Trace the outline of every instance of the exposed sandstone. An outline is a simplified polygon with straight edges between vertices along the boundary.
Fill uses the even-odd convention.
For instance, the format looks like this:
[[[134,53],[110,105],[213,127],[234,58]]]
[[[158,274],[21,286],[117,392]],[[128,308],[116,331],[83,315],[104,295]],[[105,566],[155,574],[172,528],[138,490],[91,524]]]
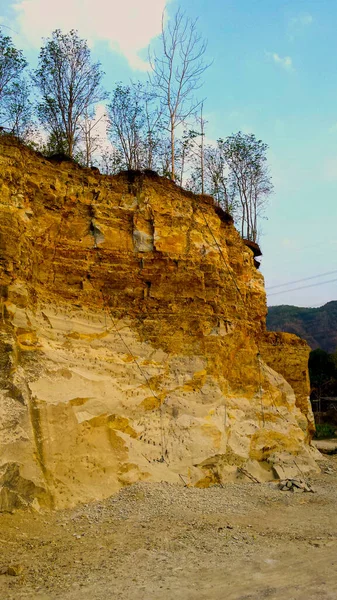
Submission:
[[[280,461],[301,464],[301,472],[315,468],[310,441],[313,420],[308,400],[307,358],[310,349],[293,335],[265,333],[266,304],[263,277],[254,267],[252,251],[244,244],[228,216],[215,208],[211,198],[191,195],[166,180],[152,175],[132,174],[107,177],[67,162],[53,163],[8,139],[0,138],[0,270],[2,317],[0,332],[1,394],[0,417],[0,505],[4,510],[29,505],[59,507],[108,496],[122,486],[138,480],[182,482],[201,487],[236,477],[240,466],[260,480],[276,476],[272,466]]]

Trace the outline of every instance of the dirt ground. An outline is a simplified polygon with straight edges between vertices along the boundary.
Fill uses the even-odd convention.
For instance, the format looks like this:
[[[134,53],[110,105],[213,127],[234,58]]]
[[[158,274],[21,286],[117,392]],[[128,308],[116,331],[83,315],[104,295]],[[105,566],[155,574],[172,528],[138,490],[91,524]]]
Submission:
[[[316,493],[296,493],[280,491],[275,484],[243,482],[205,489],[193,489],[165,484],[137,484],[123,489],[119,494],[104,501],[52,513],[17,513],[0,515],[1,546],[0,569],[0,600],[132,600],[258,600],[263,599],[312,600],[337,599],[337,456],[330,456],[322,462],[322,474],[309,479]]]

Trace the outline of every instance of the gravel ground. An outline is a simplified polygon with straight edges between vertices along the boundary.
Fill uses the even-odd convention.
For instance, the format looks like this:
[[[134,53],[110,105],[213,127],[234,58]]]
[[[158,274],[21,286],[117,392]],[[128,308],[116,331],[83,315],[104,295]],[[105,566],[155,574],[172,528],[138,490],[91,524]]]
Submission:
[[[1,540],[0,573],[0,600],[130,600],[258,600],[263,599],[282,600],[337,600],[337,516],[336,512],[337,456],[332,456],[322,461],[322,474],[309,480],[316,493],[281,492],[275,484],[233,483],[207,489],[186,488],[167,484],[137,484],[123,489],[119,494],[104,501],[80,506],[71,510],[30,514],[21,512],[0,515]]]

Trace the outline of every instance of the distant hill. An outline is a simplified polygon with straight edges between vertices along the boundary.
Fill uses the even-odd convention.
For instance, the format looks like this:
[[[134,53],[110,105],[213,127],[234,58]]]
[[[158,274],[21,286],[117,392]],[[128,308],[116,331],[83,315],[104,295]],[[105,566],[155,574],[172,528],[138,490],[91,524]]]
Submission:
[[[268,308],[267,323],[267,329],[271,331],[280,331],[294,333],[306,340],[312,349],[320,348],[330,353],[334,352],[337,347],[337,301],[332,301],[318,308],[307,308],[288,305],[273,306]]]

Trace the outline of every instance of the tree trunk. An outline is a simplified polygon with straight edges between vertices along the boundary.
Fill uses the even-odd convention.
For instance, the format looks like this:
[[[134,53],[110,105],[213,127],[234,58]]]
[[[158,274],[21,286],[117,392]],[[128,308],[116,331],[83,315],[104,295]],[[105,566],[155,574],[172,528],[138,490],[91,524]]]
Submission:
[[[72,134],[69,134],[68,139],[68,147],[69,157],[72,158],[73,158],[73,138]]]
[[[175,178],[175,145],[174,124],[173,117],[171,117],[171,178],[174,182]]]
[[[201,193],[204,194],[204,130],[203,109],[203,102],[201,105],[201,114],[200,118],[201,128],[201,154],[200,158],[201,176]]]

